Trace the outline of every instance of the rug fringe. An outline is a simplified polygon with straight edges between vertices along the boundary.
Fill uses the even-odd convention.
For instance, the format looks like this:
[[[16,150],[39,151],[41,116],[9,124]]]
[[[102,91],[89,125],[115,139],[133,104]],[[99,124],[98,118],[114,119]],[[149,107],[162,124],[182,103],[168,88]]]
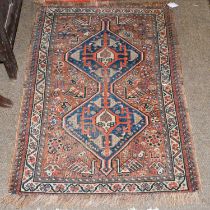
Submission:
[[[45,0],[34,0],[34,3],[39,4],[44,4],[45,2]]]
[[[188,133],[187,132],[188,137],[187,142],[185,142],[186,146],[184,146],[190,148],[192,152],[191,151],[189,160],[190,159],[195,160],[190,164],[195,164],[190,168],[191,174],[191,183],[194,183],[194,190],[198,190],[202,191],[201,184],[201,176],[199,170],[198,162],[196,158],[195,142],[193,141],[192,130],[190,119],[185,91],[184,86],[184,74],[182,68],[181,61],[181,57],[180,53],[181,51],[179,43],[177,34],[175,16],[172,10],[170,10],[168,6],[164,8],[169,11],[165,13],[167,14],[170,21],[170,25],[167,25],[168,29],[170,30],[170,34],[173,38],[169,41],[174,43],[173,44],[173,53],[174,57],[172,59],[176,60],[176,64],[175,62],[177,73],[176,82],[178,87],[177,92],[182,100],[182,106],[180,110],[182,109],[182,113],[185,113],[186,115],[184,119],[185,121],[185,125],[187,125]]]
[[[90,2],[51,2],[45,2],[45,0],[35,0],[33,1],[37,4],[40,4],[46,6],[63,6],[71,6],[75,7],[90,6],[97,6],[95,7],[102,6],[108,6],[127,7],[131,7],[136,6],[147,7],[149,6],[154,7],[158,7],[165,6],[168,2],[169,4],[169,0],[149,0],[151,1],[145,0],[141,0],[131,1],[133,2],[128,4],[128,3],[124,1],[120,0],[116,1],[117,0],[101,0],[103,1],[97,0],[90,0]]]
[[[204,202],[200,197],[199,192],[187,193],[166,193],[156,193],[150,194],[152,193],[140,194],[122,194],[118,195],[114,194],[104,195],[106,194],[96,195],[86,195],[82,194],[62,195],[13,195],[13,194],[5,196],[1,201],[2,205],[6,208],[10,205],[14,206],[17,208],[21,208],[39,206],[44,209],[48,207],[65,208],[69,209],[71,208],[94,209],[98,209],[104,206],[106,210],[111,209],[118,207],[119,209],[124,208],[131,208],[133,207],[137,209],[141,206],[141,208],[145,206],[145,207],[154,206],[152,207],[167,206],[181,206],[189,204],[200,204]]]

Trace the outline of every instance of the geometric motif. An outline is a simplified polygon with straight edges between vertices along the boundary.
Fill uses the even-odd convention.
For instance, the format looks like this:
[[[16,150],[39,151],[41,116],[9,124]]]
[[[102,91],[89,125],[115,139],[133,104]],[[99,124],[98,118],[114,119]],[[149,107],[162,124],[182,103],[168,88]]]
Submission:
[[[109,29],[109,19],[102,19],[102,29],[101,31],[77,46],[66,54],[66,61],[87,74],[98,82],[100,87],[99,92],[90,99],[88,101],[67,114],[64,118],[63,125],[67,132],[88,148],[92,152],[102,161],[101,168],[100,170],[106,175],[112,171],[111,162],[112,158],[124,148],[134,137],[137,134],[143,130],[147,124],[147,118],[144,114],[125,103],[114,95],[111,87],[116,79],[123,75],[143,60],[143,54],[136,49],[130,44],[118,36],[112,33]]]
[[[50,6],[41,8],[33,33],[31,62],[25,86],[25,92],[20,119],[15,166],[10,189],[12,193],[48,193],[52,194],[85,193],[130,193],[165,192],[191,192],[198,189],[198,182],[186,109],[180,78],[180,67],[177,60],[176,41],[169,9],[164,3],[157,3],[135,7],[108,7],[56,7]]]

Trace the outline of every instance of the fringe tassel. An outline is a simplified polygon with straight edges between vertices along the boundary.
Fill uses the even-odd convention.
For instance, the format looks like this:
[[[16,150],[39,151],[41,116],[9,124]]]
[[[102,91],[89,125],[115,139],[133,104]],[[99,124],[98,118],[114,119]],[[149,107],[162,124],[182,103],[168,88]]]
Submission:
[[[173,66],[170,67],[176,69],[176,78],[174,78],[174,81],[177,85],[178,89],[176,89],[176,91],[180,98],[182,104],[179,108],[179,110],[183,110],[181,111],[187,115],[182,120],[187,128],[188,141],[185,142],[185,146],[187,149],[187,147],[191,149],[190,157],[187,157],[191,160],[193,160],[193,166],[190,170],[191,174],[191,178],[190,182],[194,184],[194,190],[202,190],[201,185],[201,177],[198,169],[199,169],[196,153],[195,147],[192,135],[192,129],[190,119],[185,91],[184,86],[184,77],[181,62],[180,48],[176,28],[176,23],[174,13],[170,11],[169,7],[165,7],[167,19],[169,20],[170,25],[167,25],[168,30],[170,31],[171,39],[169,39],[170,45],[173,43],[173,54],[172,52],[173,58],[176,62],[174,63],[175,67]]]
[[[72,1],[66,2],[61,2],[57,1],[53,2],[47,2],[44,0],[34,0],[35,3],[40,4],[46,6],[59,6],[57,5],[64,6],[80,7],[85,6],[109,6],[126,7],[130,7],[137,6],[146,7],[151,6],[155,7],[156,6],[160,7],[161,6],[165,6],[168,2],[169,4],[169,0],[149,0],[151,1],[145,0],[132,0],[128,2],[125,0],[91,0],[88,2],[70,2]]]
[[[92,209],[98,209],[103,210],[102,206],[105,210],[116,208],[123,209],[134,208],[139,209],[140,206],[142,210],[145,207],[176,206],[180,206],[192,204],[199,204],[204,203],[200,197],[198,192],[188,193],[166,193],[157,193],[133,194],[111,194],[107,195],[103,194],[91,195],[76,194],[68,195],[15,195],[8,195],[4,197],[1,201],[2,207],[6,208],[12,205],[18,208],[34,207],[39,207],[45,209],[51,207],[66,209],[73,208]]]
[[[41,4],[45,3],[45,0],[34,0],[34,3]]]

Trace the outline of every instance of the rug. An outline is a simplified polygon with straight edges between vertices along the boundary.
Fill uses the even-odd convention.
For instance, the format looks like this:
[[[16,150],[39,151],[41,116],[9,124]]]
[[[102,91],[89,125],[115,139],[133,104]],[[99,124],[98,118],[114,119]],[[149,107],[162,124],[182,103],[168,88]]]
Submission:
[[[194,152],[189,130],[188,117],[185,107],[185,99],[182,88],[181,68],[178,61],[177,49],[177,42],[169,9],[165,4],[146,4],[139,7],[71,7],[42,7],[37,17],[32,40],[30,67],[27,76],[18,133],[14,167],[11,181],[10,192],[14,194],[98,194],[131,193],[164,192],[192,192],[198,190],[198,183],[195,164],[193,157]]]

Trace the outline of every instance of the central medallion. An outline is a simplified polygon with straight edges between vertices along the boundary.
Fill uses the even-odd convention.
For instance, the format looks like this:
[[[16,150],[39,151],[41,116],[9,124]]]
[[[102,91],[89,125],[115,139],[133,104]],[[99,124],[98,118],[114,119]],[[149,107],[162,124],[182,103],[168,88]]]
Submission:
[[[114,60],[114,54],[109,48],[105,48],[103,49],[99,52],[97,54],[97,60],[98,62],[103,64],[103,65],[107,66],[113,62]]]
[[[66,53],[66,61],[98,82],[100,88],[98,92],[84,103],[64,116],[63,123],[63,127],[70,135],[74,137],[90,151],[101,160],[101,166],[100,170],[107,176],[112,170],[112,159],[140,132],[147,126],[148,121],[147,116],[131,106],[115,95],[112,90],[113,84],[117,79],[132,69],[143,60],[143,54],[137,49],[129,43],[117,35],[111,32],[109,28],[110,19],[104,18],[102,21],[102,30]]]
[[[97,115],[96,116],[94,119],[93,124],[94,124],[99,127],[97,128],[101,128],[103,129],[105,133],[109,133],[112,129],[113,128],[117,125],[117,121],[116,118],[118,117],[113,114],[115,113],[111,114],[109,110],[105,109],[106,110],[102,110],[102,112]]]

